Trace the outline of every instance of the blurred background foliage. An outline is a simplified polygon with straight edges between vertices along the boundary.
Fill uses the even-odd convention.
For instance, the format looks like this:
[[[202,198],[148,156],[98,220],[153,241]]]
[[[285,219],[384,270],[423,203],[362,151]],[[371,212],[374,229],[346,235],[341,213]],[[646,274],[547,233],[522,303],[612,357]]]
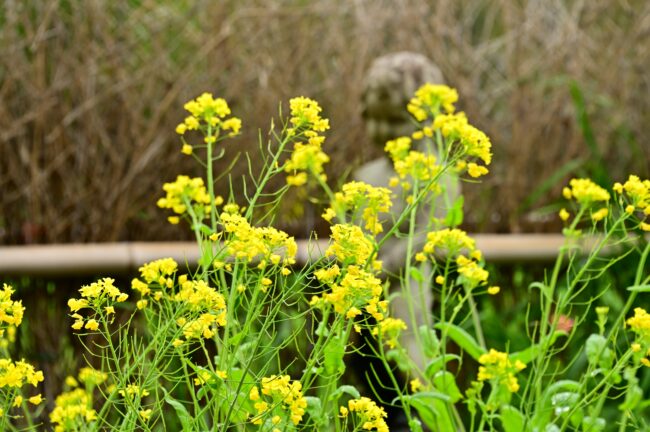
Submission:
[[[170,227],[154,205],[163,184],[181,173],[199,174],[192,160],[182,155],[174,127],[184,117],[182,103],[206,90],[226,98],[244,122],[244,134],[227,144],[221,170],[226,168],[238,152],[257,150],[259,129],[264,140],[273,115],[277,118],[279,102],[300,94],[319,100],[333,125],[324,149],[333,157],[328,169],[330,181],[337,184],[354,167],[381,154],[366,138],[360,110],[363,77],[374,57],[405,49],[427,55],[439,65],[449,85],[459,88],[461,110],[492,138],[495,156],[491,172],[482,185],[466,185],[466,229],[487,232],[554,232],[558,227],[555,202],[562,184],[571,175],[591,175],[600,181],[619,180],[632,173],[648,177],[650,166],[650,5],[646,0],[573,1],[367,0],[135,0],[114,2],[101,0],[4,0],[0,12],[0,244],[186,239],[191,234],[183,227]],[[279,225],[295,234],[305,234],[320,218],[298,192],[287,202]],[[233,167],[235,190],[248,170],[243,157]],[[228,191],[225,177],[218,188]]]

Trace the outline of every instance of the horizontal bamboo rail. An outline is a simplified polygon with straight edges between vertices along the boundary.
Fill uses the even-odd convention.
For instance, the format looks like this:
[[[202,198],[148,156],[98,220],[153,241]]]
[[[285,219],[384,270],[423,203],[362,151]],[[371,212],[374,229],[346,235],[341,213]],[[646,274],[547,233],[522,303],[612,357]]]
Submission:
[[[117,274],[132,272],[138,269],[142,264],[159,258],[170,257],[181,263],[196,264],[199,254],[195,242],[127,242],[121,243],[68,244],[15,246],[0,247],[0,277],[6,275],[39,275],[46,276]],[[565,239],[562,235],[534,234],[478,234],[473,236],[479,248],[488,262],[541,262],[554,260]],[[297,261],[302,264],[321,256],[327,247],[327,240],[310,241],[299,239]]]

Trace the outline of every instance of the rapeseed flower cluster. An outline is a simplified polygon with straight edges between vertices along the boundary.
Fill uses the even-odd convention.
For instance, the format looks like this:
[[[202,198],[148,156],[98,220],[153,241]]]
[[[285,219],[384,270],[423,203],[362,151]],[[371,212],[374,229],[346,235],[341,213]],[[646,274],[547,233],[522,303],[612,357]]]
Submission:
[[[620,195],[621,203],[626,203],[625,211],[629,214],[633,214],[638,211],[643,215],[643,219],[640,223],[640,228],[645,231],[650,231],[650,222],[646,222],[650,213],[650,180],[641,180],[638,176],[630,175],[625,183],[615,183],[613,189]]]
[[[564,187],[562,192],[564,197],[568,200],[575,200],[581,208],[588,209],[591,211],[591,219],[596,222],[601,220],[608,216],[609,210],[606,203],[610,200],[610,194],[605,189],[597,185],[589,179],[574,179],[569,182],[569,187]],[[569,212],[564,208],[560,210],[559,216],[563,221],[567,221],[571,216]],[[593,208],[597,206],[599,202],[603,202],[604,207],[594,210]]]
[[[436,162],[435,156],[431,154],[426,154],[411,149],[412,140],[408,137],[399,137],[387,142],[384,149],[389,155],[393,162],[395,171],[398,175],[399,179],[404,180],[408,177],[421,182],[427,182],[435,178],[442,169]],[[409,182],[403,182],[402,185],[405,189],[409,189]]]
[[[479,362],[478,381],[490,381],[499,386],[504,386],[509,392],[514,393],[518,391],[520,387],[515,374],[524,369],[527,366],[519,360],[512,361],[506,353],[491,349],[488,353],[482,354],[479,358]]]
[[[6,284],[3,284],[3,288],[0,292],[0,336],[4,336],[5,329],[10,328],[14,328],[20,325],[22,321],[25,309],[22,305],[22,300],[15,301],[10,298],[14,292],[14,289],[10,286]]]
[[[472,258],[468,258],[463,255],[459,255],[456,259],[457,269],[459,276],[459,282],[464,285],[466,289],[470,290],[478,286],[486,284],[489,276],[488,271],[481,267],[481,263]],[[499,293],[492,290],[491,294]]]
[[[466,115],[462,112],[455,114],[443,114],[436,117],[432,125],[433,131],[439,131],[445,139],[447,147],[450,149],[450,153],[456,153],[460,155],[459,168],[467,168],[468,174],[472,177],[478,177],[488,173],[487,167],[476,164],[468,158],[476,158],[481,161],[486,165],[490,165],[492,157],[490,138],[482,131],[468,123]]]
[[[263,268],[268,264],[288,266],[294,264],[297,251],[297,244],[294,238],[284,232],[271,227],[252,227],[246,219],[237,213],[224,212],[219,216],[224,230],[228,235],[225,240],[225,246],[228,254],[240,260],[248,261],[259,260],[259,267]]]
[[[90,367],[84,367],[79,370],[78,379],[88,387],[92,387],[97,386],[105,382],[108,378],[108,374],[100,370],[95,369]]]
[[[381,321],[373,328],[372,333],[375,336],[379,336],[383,342],[387,344],[391,349],[396,347],[398,344],[399,337],[402,331],[407,330],[407,325],[403,320],[389,317]]]
[[[221,98],[214,98],[212,94],[208,93],[203,93],[197,98],[186,103],[183,108],[191,114],[185,120],[176,127],[176,131],[179,135],[183,135],[189,130],[197,130],[202,131],[205,135],[205,141],[208,145],[213,144],[216,140],[219,130],[229,131],[229,136],[233,136],[238,134],[241,128],[241,120],[236,117],[225,118],[232,113],[226,101]],[[207,133],[208,129],[213,133]]]
[[[200,386],[208,384],[212,384],[216,383],[215,376],[222,380],[226,380],[228,375],[226,371],[218,370],[214,372],[210,370],[202,368],[197,369],[197,375],[194,379],[194,385]]]
[[[176,261],[171,258],[164,258],[145,264],[139,268],[140,276],[144,281],[138,278],[134,278],[131,282],[131,288],[139,292],[142,298],[136,302],[138,309],[142,309],[147,306],[149,301],[146,297],[150,297],[158,302],[164,295],[164,289],[171,289],[174,285],[174,276],[178,267]],[[179,277],[179,282],[187,280],[187,276],[183,275]]]
[[[640,356],[640,360],[643,365],[650,367],[650,315],[644,308],[637,307],[634,311],[634,316],[627,319],[626,324],[637,336],[635,343],[632,344],[632,348],[635,353],[642,353]]]
[[[334,257],[344,264],[364,265],[368,261],[374,250],[374,242],[367,236],[363,232],[359,226],[347,224],[339,224],[331,226],[331,238],[333,241],[324,254],[329,257]]]
[[[315,100],[303,97],[298,97],[290,100],[290,122],[293,126],[286,131],[290,137],[305,137],[307,142],[296,142],[290,158],[284,166],[284,171],[289,174],[287,178],[287,183],[292,186],[301,186],[307,182],[309,174],[319,177],[321,181],[326,181],[326,176],[324,172],[323,165],[329,162],[329,156],[322,151],[322,147],[325,137],[318,134],[329,129],[329,120],[320,117],[322,109]]]
[[[290,99],[290,122],[292,126],[289,130],[289,134],[298,134],[305,131],[307,136],[314,136],[318,132],[323,132],[329,129],[329,120],[321,117],[322,109],[316,101],[306,97],[301,96]]]
[[[86,430],[90,423],[97,419],[97,413],[92,407],[92,397],[83,388],[77,388],[61,394],[55,399],[55,407],[50,414],[50,421],[55,425],[54,432]]]
[[[114,279],[110,278],[103,278],[101,280],[82,287],[79,291],[82,298],[78,299],[73,298],[68,300],[68,306],[73,314],[70,316],[76,320],[72,325],[72,329],[79,330],[83,328],[92,331],[97,331],[99,328],[99,323],[96,319],[96,314],[102,312],[107,316],[115,313],[114,304],[124,302],[129,298],[128,294],[121,292],[118,288],[114,286]],[[78,311],[89,307],[95,313],[95,317],[84,318]]]
[[[227,324],[226,313],[226,304],[224,296],[211,287],[204,281],[187,280],[181,283],[180,291],[174,297],[174,301],[184,304],[191,313],[190,317],[182,317],[177,319],[177,323],[182,329],[183,334],[187,340],[205,338],[211,338],[215,335],[216,327],[222,327]],[[196,314],[201,314],[197,317],[196,318]],[[180,342],[175,345],[180,345]]]
[[[4,358],[0,360],[0,388],[10,387],[19,388],[26,384],[30,384],[35,387],[44,380],[43,372],[35,370],[34,366],[23,361],[13,361],[10,359]]]
[[[407,105],[407,109],[420,123],[428,118],[435,117],[443,111],[448,113],[452,113],[456,110],[454,105],[458,100],[458,95],[457,90],[444,85],[439,85],[426,83],[417,90],[414,96]]]
[[[362,398],[348,400],[348,408],[341,407],[340,412],[343,417],[347,417],[348,411],[356,414],[362,430],[375,430],[378,432],[389,432],[388,426],[386,423],[387,414],[384,409],[380,407],[372,400],[366,397],[360,397]]]
[[[160,198],[157,202],[157,206],[164,209],[170,209],[178,216],[172,216],[168,218],[169,222],[173,224],[179,223],[181,216],[188,212],[188,206],[191,206],[193,213],[200,221],[209,215],[211,201],[210,196],[206,190],[203,179],[199,177],[191,178],[180,174],[174,182],[164,184],[163,189],[166,193],[166,197]],[[220,205],[224,200],[220,197],[216,197],[214,205]]]
[[[379,214],[388,212],[392,204],[390,197],[391,193],[390,189],[381,187],[375,187],[363,182],[353,181],[343,185],[341,192],[335,193],[333,201],[325,211],[323,217],[329,222],[337,215],[342,216],[349,213],[354,221],[359,216],[364,223],[364,228],[368,230],[371,234],[375,235],[383,231],[383,227],[379,219]]]
[[[143,388],[136,384],[128,384],[125,388],[118,391],[118,394],[125,398],[133,399],[140,399],[144,397],[149,396],[150,392],[146,389]]]
[[[379,321],[383,320],[388,309],[388,301],[381,299],[383,291],[381,280],[358,265],[347,265],[342,273],[337,266],[317,271],[316,276],[320,281],[325,283],[331,288],[330,292],[324,293],[322,297],[314,296],[311,301],[311,305],[318,305],[322,302],[333,305],[336,312],[351,320],[362,313],[362,309]]]
[[[279,410],[286,411],[289,416],[290,421],[295,425],[299,424],[303,417],[308,402],[302,393],[302,384],[298,381],[292,381],[289,375],[280,376],[272,375],[273,376],[261,378],[261,392],[259,386],[253,386],[250,391],[249,396],[250,400],[254,402],[254,406],[257,412],[252,418],[253,424],[260,425],[263,423],[263,417],[271,413],[277,413],[271,419],[272,424],[276,426],[279,430],[284,430],[281,424],[282,418],[277,414]]]
[[[452,229],[447,228],[442,230],[434,231],[427,233],[427,241],[423,247],[422,254],[431,256],[435,260],[435,253],[444,253],[447,257],[452,258],[456,257],[463,251],[470,253],[475,253],[476,249],[475,241],[464,231],[456,228]],[[425,256],[419,254],[416,260],[423,261]]]
[[[600,201],[607,202],[610,198],[610,194],[603,188],[599,186],[589,179],[577,179],[575,178],[569,181],[569,187],[563,188],[563,196],[567,199],[574,199],[579,204],[583,206],[589,206]]]

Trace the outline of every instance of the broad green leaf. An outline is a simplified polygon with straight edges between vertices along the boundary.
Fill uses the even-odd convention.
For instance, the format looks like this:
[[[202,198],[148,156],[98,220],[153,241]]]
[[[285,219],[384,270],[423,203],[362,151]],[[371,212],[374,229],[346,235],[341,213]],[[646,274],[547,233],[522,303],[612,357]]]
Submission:
[[[439,351],[439,347],[440,343],[436,333],[434,330],[422,324],[418,329],[422,343],[423,350],[426,357],[432,358],[438,355]]]
[[[634,385],[627,388],[625,399],[623,403],[619,405],[619,410],[623,411],[628,410],[632,410],[636,408],[643,399],[643,391],[638,385]]]
[[[213,234],[213,230],[209,227],[202,223],[200,223],[199,226],[200,232],[206,236],[206,237],[211,235]]]
[[[516,408],[510,405],[502,405],[500,408],[500,416],[501,422],[505,432],[520,432],[524,431],[525,418],[521,412]]]
[[[555,408],[552,404],[552,398],[556,393],[565,392],[579,393],[581,389],[580,383],[572,380],[561,380],[552,384],[545,390],[541,400],[535,407],[535,414],[532,420],[532,429],[536,428],[540,429],[550,423],[552,414]]]
[[[327,376],[341,375],[345,370],[345,364],[343,360],[345,353],[345,345],[343,339],[339,337],[335,337],[330,339],[324,349],[324,365]]]
[[[608,346],[608,341],[604,336],[597,334],[591,334],[586,342],[585,349],[586,355],[589,362],[592,366],[598,366],[605,372],[610,370],[614,361],[614,353]]]
[[[457,344],[474,359],[478,361],[479,357],[486,353],[485,349],[480,346],[472,336],[459,326],[445,322],[434,325],[434,328],[438,329],[445,333]]]
[[[430,379],[439,371],[446,368],[445,367],[449,361],[456,360],[460,363],[462,363],[462,359],[460,356],[453,354],[445,354],[435,358],[428,363],[425,370],[425,375]]]
[[[455,403],[463,397],[460,391],[457,386],[454,375],[447,371],[438,371],[433,378],[432,382],[436,389],[445,394],[448,395],[451,403]]]
[[[603,418],[595,417],[585,416],[582,421],[582,432],[600,432],[604,430],[606,426],[606,422]]]
[[[424,281],[424,277],[420,271],[417,267],[411,267],[410,271],[409,273],[411,278],[415,280],[416,282],[421,283]]]
[[[448,212],[443,223],[447,226],[452,228],[460,225],[463,223],[464,213],[463,211],[464,199],[463,195],[459,195],[455,200]]]
[[[336,401],[337,400],[344,394],[347,394],[351,396],[356,399],[359,399],[361,396],[358,390],[354,386],[350,385],[340,385],[332,394],[332,399]]]
[[[306,411],[317,424],[322,415],[322,404],[320,398],[312,396],[305,396],[304,398],[307,402]]]
[[[172,398],[164,387],[162,389],[165,395],[165,401],[174,408],[183,428],[183,432],[189,432],[193,431],[192,424],[192,418],[187,410],[184,405],[173,398]]]

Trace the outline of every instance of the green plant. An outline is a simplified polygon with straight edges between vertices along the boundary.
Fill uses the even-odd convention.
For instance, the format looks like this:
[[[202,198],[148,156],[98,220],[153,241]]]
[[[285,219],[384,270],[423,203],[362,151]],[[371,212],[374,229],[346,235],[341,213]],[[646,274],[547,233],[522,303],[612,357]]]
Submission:
[[[165,193],[157,205],[172,212],[168,222],[189,224],[201,253],[198,268],[183,268],[171,258],[143,264],[128,293],[108,277],[80,288],[80,297],[68,300],[73,325],[96,368],[85,368],[68,380],[49,417],[56,430],[255,430],[276,432],[298,430],[388,430],[385,410],[375,399],[344,380],[349,354],[359,349],[356,333],[365,334],[368,349],[389,379],[379,384],[396,392],[394,401],[379,401],[402,409],[411,430],[502,430],[509,431],[606,430],[605,410],[611,399],[623,398],[614,421],[619,429],[647,422],[638,371],[650,363],[650,315],[641,308],[632,309],[638,296],[650,291],[650,277],[646,270],[650,247],[640,234],[650,230],[650,181],[633,176],[613,186],[614,195],[587,179],[574,179],[563,192],[572,209],[560,211],[566,242],[551,273],[529,287],[539,309],[526,311],[528,334],[516,342],[522,349],[499,351],[486,335],[479,305],[501,291],[490,283],[483,256],[472,238],[456,227],[462,219],[462,200],[455,201],[447,218],[428,218],[423,227],[418,214],[441,200],[443,174],[471,180],[487,174],[492,157],[490,139],[454,109],[459,95],[450,87],[428,84],[419,89],[407,107],[420,127],[413,135],[389,141],[385,148],[396,169],[391,186],[400,186],[401,194],[360,182],[348,182],[335,192],[326,184],[325,165],[330,158],[321,150],[329,124],[316,101],[302,97],[290,99],[288,120],[281,118],[260,148],[263,170],[249,173],[254,188],[224,198],[215,194],[213,164],[224,154],[218,148],[240,131],[241,121],[232,115],[226,101],[206,93],[184,105],[189,114],[175,131],[182,136],[182,153],[193,156],[205,168],[206,178],[182,176],[163,186]],[[331,224],[329,244],[323,255],[300,268],[296,266],[296,239],[271,226],[281,199],[292,187],[318,186],[329,203],[322,217]],[[583,299],[591,284],[624,257],[635,263],[635,276],[624,305],[612,317],[603,305],[596,308],[597,328],[569,364],[587,356],[580,373],[567,376],[568,368],[559,357],[570,346],[581,326],[608,287]],[[400,238],[406,249],[399,285],[390,291],[383,279],[381,253],[390,238]],[[32,413],[24,408],[20,420],[11,409],[23,392],[19,385],[1,399],[5,427],[34,426]],[[21,305],[10,300],[11,290],[6,286],[4,307],[7,324],[17,325]],[[458,384],[458,371],[467,365],[478,369],[475,379]],[[393,298],[402,297],[406,320],[394,317]],[[272,178],[286,174],[286,184],[278,189],[268,187]],[[36,384],[44,377],[36,371],[24,375],[29,383]],[[391,217],[389,210],[398,199],[404,210]],[[591,240],[586,255],[578,245],[582,239]],[[422,142],[427,152],[413,151],[413,141]],[[290,359],[284,354],[291,349],[299,355]],[[427,304],[432,290],[435,303]],[[570,327],[566,317],[576,317]],[[0,379],[9,373],[0,368]]]

